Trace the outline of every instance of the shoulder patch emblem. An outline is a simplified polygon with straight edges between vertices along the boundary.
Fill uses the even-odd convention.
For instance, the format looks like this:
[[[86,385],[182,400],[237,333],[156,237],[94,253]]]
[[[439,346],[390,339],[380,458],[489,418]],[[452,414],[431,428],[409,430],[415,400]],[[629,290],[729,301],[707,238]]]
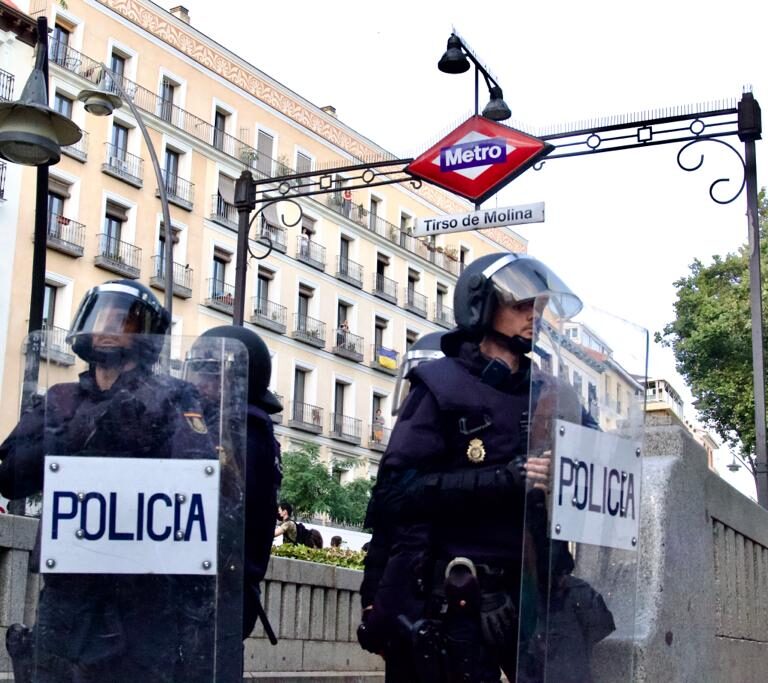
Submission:
[[[470,462],[479,463],[484,461],[486,453],[482,440],[475,438],[470,441],[467,451],[467,457]]]
[[[206,424],[201,414],[196,412],[185,412],[183,414],[190,428],[197,433],[202,434],[208,433]]]

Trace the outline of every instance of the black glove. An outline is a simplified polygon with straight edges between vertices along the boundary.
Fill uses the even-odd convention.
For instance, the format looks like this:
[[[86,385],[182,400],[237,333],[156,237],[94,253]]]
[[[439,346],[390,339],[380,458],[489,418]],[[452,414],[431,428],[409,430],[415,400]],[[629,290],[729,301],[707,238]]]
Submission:
[[[357,638],[361,647],[367,651],[378,655],[382,655],[386,649],[389,639],[387,632],[389,630],[383,620],[378,617],[373,608],[370,608],[363,611],[361,622],[357,629]]]

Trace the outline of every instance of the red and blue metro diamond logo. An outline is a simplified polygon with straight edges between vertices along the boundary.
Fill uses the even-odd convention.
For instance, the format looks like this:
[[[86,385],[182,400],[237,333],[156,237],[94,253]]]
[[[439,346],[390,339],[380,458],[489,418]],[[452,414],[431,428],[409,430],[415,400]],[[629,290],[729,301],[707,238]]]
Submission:
[[[484,201],[551,151],[554,147],[539,139],[507,126],[476,115],[466,121],[435,145],[408,165],[405,171],[414,176],[441,187],[477,203]]]

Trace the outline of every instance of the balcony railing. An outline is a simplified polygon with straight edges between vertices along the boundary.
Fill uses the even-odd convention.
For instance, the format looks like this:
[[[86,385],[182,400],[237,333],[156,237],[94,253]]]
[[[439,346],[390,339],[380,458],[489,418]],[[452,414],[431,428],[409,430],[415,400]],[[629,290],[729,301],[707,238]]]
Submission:
[[[4,101],[8,102],[13,100],[15,76],[7,71],[0,69],[0,101]]]
[[[194,184],[189,181],[174,174],[168,174],[167,170],[161,170],[167,197],[169,202],[184,209],[191,211],[193,207],[194,195]],[[156,192],[156,196],[160,197],[159,188]]]
[[[286,333],[287,308],[281,305],[259,297],[252,298],[252,314],[249,322],[282,334]]]
[[[127,95],[131,97],[137,108],[161,119],[201,141],[251,167],[260,178],[265,176],[265,169],[271,170],[276,167],[272,160],[246,143],[217,128],[212,124],[184,110],[153,92],[108,69],[105,73],[107,87],[117,94],[122,95],[113,81],[118,81]],[[98,82],[102,69],[99,62],[51,38],[49,50],[51,62],[60,66],[94,83]]]
[[[331,416],[329,436],[334,439],[357,445],[361,444],[362,425],[362,421],[358,419],[338,413],[333,412]]]
[[[372,450],[383,452],[385,451],[389,441],[390,436],[392,429],[373,424],[370,429],[368,447]]]
[[[79,161],[83,162],[87,161],[87,155],[89,135],[86,131],[82,131],[82,136],[80,140],[72,145],[66,146],[61,148],[61,152],[66,155]]]
[[[434,309],[434,314],[433,321],[442,326],[448,328],[452,328],[455,324],[453,309],[445,306],[439,303],[436,303]]]
[[[289,426],[306,431],[318,434],[322,432],[322,414],[323,410],[321,407],[312,405],[302,402],[294,401],[291,407],[289,418]]]
[[[286,238],[286,230],[282,227],[269,224],[262,215],[261,230],[261,235],[269,237],[271,241],[273,249],[282,253],[286,253],[287,249]]]
[[[4,161],[0,161],[0,200],[5,200],[5,191],[6,179],[7,165]]]
[[[173,281],[173,295],[185,299],[191,298],[192,293],[193,270],[187,265],[174,262],[172,271]],[[150,285],[156,288],[164,291],[166,282],[165,277],[165,257],[162,255],[156,255],[152,257],[152,268],[150,280]]]
[[[459,264],[457,260],[438,248],[437,249],[429,252],[429,260],[439,267],[453,274],[458,275],[459,273]]]
[[[320,270],[325,270],[326,259],[325,254],[325,247],[303,236],[297,236],[296,259]]]
[[[225,283],[214,278],[207,279],[207,288],[208,296],[205,301],[205,305],[211,308],[230,315],[233,315],[234,297],[235,293],[234,286]]]
[[[282,424],[283,416],[283,411],[271,414],[270,417],[273,423],[278,424]],[[282,395],[277,393],[278,392],[273,392],[273,394],[278,401],[284,406],[283,397]]]
[[[358,288],[362,288],[363,284],[363,267],[362,265],[342,256],[338,256],[337,261],[337,268],[336,277]]]
[[[426,318],[428,306],[427,297],[417,292],[410,288],[407,288],[406,293],[405,309],[418,315]]]
[[[372,290],[373,294],[392,303],[397,304],[397,291],[398,287],[397,282],[378,273],[375,273],[373,277],[373,286]]]
[[[52,249],[72,256],[79,257],[83,255],[84,251],[86,231],[85,225],[61,215],[55,214],[49,214],[48,221],[47,246]]]
[[[224,201],[222,197],[217,193],[212,196],[212,201],[211,220],[219,224],[232,229],[237,230],[238,226],[238,213],[235,206]]]
[[[98,251],[94,264],[106,270],[120,274],[132,279],[138,279],[140,275],[141,248],[122,241],[107,234],[103,233],[98,235]]]
[[[104,143],[106,152],[106,160],[102,167],[102,171],[107,174],[120,179],[128,183],[137,187],[143,187],[143,159],[135,155],[127,153],[124,149],[117,147],[110,143]]]
[[[41,348],[41,357],[53,363],[66,366],[74,365],[76,358],[72,350],[70,344],[65,340],[69,330],[53,326],[48,326],[44,323]]]
[[[294,325],[292,337],[309,344],[318,348],[323,348],[325,345],[325,323],[305,315],[294,313]]]
[[[381,345],[374,344],[371,348],[371,360],[370,367],[380,370],[385,373],[393,375],[397,374],[398,363],[399,355],[397,351]]]
[[[335,344],[332,350],[334,354],[358,362],[362,362],[364,355],[364,338],[354,334],[342,328],[335,329]]]

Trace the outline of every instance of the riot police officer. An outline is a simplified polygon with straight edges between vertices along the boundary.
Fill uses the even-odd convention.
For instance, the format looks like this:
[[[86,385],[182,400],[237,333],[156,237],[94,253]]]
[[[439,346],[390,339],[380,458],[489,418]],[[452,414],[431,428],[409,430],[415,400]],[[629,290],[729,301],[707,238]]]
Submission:
[[[446,357],[419,365],[408,376],[411,386],[383,457],[367,517],[374,531],[369,556],[377,544],[375,564],[367,565],[362,589],[363,621],[357,633],[362,647],[385,656],[388,681],[498,681],[501,669],[514,681],[519,637],[530,636],[536,624],[518,624],[521,579],[524,571],[541,572],[541,567],[522,567],[526,506],[544,496],[549,483],[549,460],[545,453],[527,453],[530,411],[557,380],[533,368],[530,359],[537,318],[544,312],[533,308],[549,305],[558,316],[566,319],[579,311],[582,303],[546,265],[524,254],[503,253],[484,256],[469,264],[456,284],[454,303],[457,327],[442,337],[441,347]],[[569,570],[566,551],[556,560]],[[535,488],[538,494],[526,496],[526,489]],[[591,422],[585,411],[581,422]]]
[[[269,349],[259,335],[250,329],[238,326],[219,326],[206,331],[194,345],[186,362],[186,376],[191,380],[193,375],[197,378],[193,383],[201,388],[204,409],[207,420],[215,416],[220,395],[218,380],[210,381],[205,377],[219,377],[223,370],[218,362],[211,359],[209,342],[221,339],[233,339],[243,344],[248,354],[247,420],[246,429],[247,442],[244,467],[245,474],[244,573],[244,594],[242,638],[247,638],[254,628],[257,616],[266,619],[260,599],[260,582],[264,580],[271,551],[277,495],[282,478],[279,445],[275,437],[271,415],[282,411],[282,404],[268,388],[271,377],[271,361]]]
[[[196,392],[188,383],[152,372],[170,325],[170,316],[148,288],[132,280],[106,282],[89,290],[80,304],[67,338],[76,354],[89,365],[76,382],[59,384],[50,387],[45,398],[38,397],[0,448],[0,491],[9,498],[22,498],[42,491],[43,467],[45,454],[118,456],[141,458],[216,458],[216,454],[204,423]],[[14,628],[15,639],[10,642],[15,669],[22,659],[33,660],[35,683],[88,683],[108,680],[117,683],[140,680],[171,683],[185,649],[180,632],[184,589],[173,576],[136,574],[46,574],[32,637],[21,625]],[[183,608],[204,618],[208,613],[204,606],[184,604]]]

